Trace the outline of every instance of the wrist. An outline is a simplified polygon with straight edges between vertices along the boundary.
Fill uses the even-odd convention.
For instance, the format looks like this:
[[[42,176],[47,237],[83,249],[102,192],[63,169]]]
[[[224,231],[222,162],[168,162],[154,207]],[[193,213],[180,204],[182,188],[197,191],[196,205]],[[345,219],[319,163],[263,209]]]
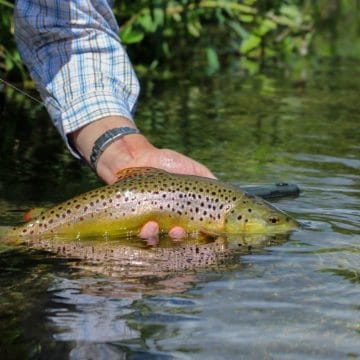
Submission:
[[[99,157],[97,162],[96,171],[99,176],[108,183],[115,181],[115,175],[120,169],[124,168],[134,160],[138,154],[153,148],[153,147],[142,134],[128,134],[116,140],[106,147],[103,152]],[[73,144],[87,162],[90,163],[90,158],[95,141],[108,130],[121,127],[127,127],[136,128],[135,124],[131,121],[123,117],[117,116],[108,116],[90,123],[70,134],[71,139]]]
[[[73,132],[69,136],[73,144],[83,158],[88,162],[90,161],[90,157],[95,141],[103,134],[108,130],[117,127],[131,127],[136,128],[135,124],[131,121],[123,117],[117,116],[109,116],[97,120],[90,123]]]

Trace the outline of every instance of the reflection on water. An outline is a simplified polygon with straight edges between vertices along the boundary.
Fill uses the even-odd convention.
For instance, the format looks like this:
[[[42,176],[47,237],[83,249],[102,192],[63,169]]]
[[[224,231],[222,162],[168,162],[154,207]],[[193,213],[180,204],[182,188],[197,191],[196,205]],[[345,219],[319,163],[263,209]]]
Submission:
[[[212,243],[189,244],[185,254],[182,245],[159,248],[140,243],[130,249],[140,262],[130,261],[125,251],[119,263],[70,260],[62,259],[43,252],[19,248],[0,247],[0,347],[3,358],[56,358],[90,359],[185,358],[197,359],[242,358],[355,358],[360,356],[360,261],[359,144],[360,136],[358,104],[358,63],[344,63],[335,67],[325,64],[316,72],[303,75],[302,81],[271,74],[248,78],[233,73],[206,80],[206,86],[201,81],[147,86],[138,111],[138,121],[141,128],[157,145],[175,148],[205,163],[221,178],[238,184],[288,182],[297,183],[303,191],[298,198],[283,198],[276,204],[306,225],[283,240],[266,239],[251,249],[239,247],[236,241],[220,241]],[[0,224],[13,224],[19,221],[21,210],[34,205],[52,204],[95,186],[98,182],[88,169],[79,167],[65,152],[60,141],[42,113],[25,103],[20,110],[12,105],[11,94],[5,115],[14,120],[0,123],[1,133],[6,135],[6,145],[0,144]],[[162,262],[149,260],[149,253],[158,255],[161,250]],[[203,263],[202,251],[210,257]],[[23,111],[30,116],[24,123]],[[51,160],[45,159],[50,150]]]

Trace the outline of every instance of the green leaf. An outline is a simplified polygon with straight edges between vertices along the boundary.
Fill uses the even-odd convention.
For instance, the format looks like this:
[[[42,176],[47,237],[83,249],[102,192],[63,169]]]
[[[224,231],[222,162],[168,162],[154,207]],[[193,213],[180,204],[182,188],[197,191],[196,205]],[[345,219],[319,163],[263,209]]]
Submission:
[[[268,33],[268,32],[277,28],[277,24],[273,21],[269,19],[264,19],[261,23],[261,24],[258,30],[257,31],[257,35],[262,36]]]
[[[2,5],[8,7],[12,9],[14,8],[14,4],[13,4],[8,1],[4,0],[0,0],[0,5]]]
[[[233,29],[236,33],[238,35],[242,38],[245,39],[249,37],[249,33],[241,26],[239,22],[235,21],[230,21],[229,19],[228,23],[229,27]]]
[[[241,52],[239,53],[245,54],[256,48],[260,45],[261,41],[261,38],[253,34],[250,35],[250,36],[241,43],[239,51]]]
[[[210,47],[209,47],[207,48],[206,49],[206,54],[208,66],[208,73],[211,74],[215,73],[220,67],[218,56],[214,48]]]
[[[196,37],[200,37],[201,25],[198,21],[194,21],[187,24],[187,28],[189,33],[193,36]]]
[[[144,33],[132,29],[132,27],[126,27],[121,33],[120,35],[122,43],[127,44],[131,44],[141,42],[144,37]]]

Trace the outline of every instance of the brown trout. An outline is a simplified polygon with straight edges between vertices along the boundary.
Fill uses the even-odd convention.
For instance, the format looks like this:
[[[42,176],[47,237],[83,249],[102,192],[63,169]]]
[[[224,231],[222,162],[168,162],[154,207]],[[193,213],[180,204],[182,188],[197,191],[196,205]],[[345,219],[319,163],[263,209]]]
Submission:
[[[43,212],[33,220],[23,225],[14,228],[7,234],[7,238],[12,237],[29,239],[40,236],[64,235],[79,238],[90,236],[128,236],[137,235],[144,224],[151,220],[156,221],[159,225],[161,232],[166,233],[174,226],[181,226],[189,233],[202,233],[215,236],[225,234],[257,234],[286,232],[294,229],[298,226],[297,222],[262,199],[247,194],[234,186],[212,179],[194,176],[169,173],[162,170],[151,168],[130,168],[119,172],[117,182],[111,185],[101,187],[73,198]]]

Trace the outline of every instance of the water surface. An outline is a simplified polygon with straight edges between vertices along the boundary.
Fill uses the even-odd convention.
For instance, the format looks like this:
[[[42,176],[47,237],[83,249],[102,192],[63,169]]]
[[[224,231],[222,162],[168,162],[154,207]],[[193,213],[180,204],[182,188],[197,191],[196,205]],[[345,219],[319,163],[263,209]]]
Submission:
[[[300,197],[281,199],[276,205],[307,225],[281,241],[266,242],[250,250],[235,250],[231,261],[202,268],[159,273],[149,271],[134,273],[123,268],[102,268],[28,249],[0,246],[0,338],[1,358],[104,359],[231,359],[240,358],[331,359],[360,357],[360,165],[359,64],[351,61],[325,62],[315,68],[305,69],[299,74],[286,75],[273,71],[247,78],[236,68],[210,78],[199,77],[189,81],[144,82],[144,89],[137,113],[139,127],[156,145],[176,149],[206,164],[221,179],[241,185],[286,181],[298,184],[302,190]],[[2,226],[18,223],[23,210],[35,205],[50,205],[100,184],[90,170],[71,159],[43,110],[9,91],[0,128],[0,218]]]

